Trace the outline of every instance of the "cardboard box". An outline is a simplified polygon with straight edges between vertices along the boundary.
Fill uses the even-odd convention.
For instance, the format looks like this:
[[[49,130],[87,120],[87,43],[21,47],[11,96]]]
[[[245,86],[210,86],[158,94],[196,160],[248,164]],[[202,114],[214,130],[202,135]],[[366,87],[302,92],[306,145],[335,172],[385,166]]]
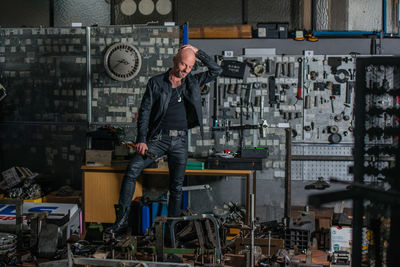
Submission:
[[[351,251],[352,245],[352,228],[350,227],[343,227],[341,228],[334,226],[330,228],[331,236],[331,244],[330,248],[331,252],[336,251]],[[367,238],[369,231],[366,227],[363,227],[362,238],[362,250],[363,254],[367,252],[368,250],[369,240],[368,242]]]
[[[110,150],[86,150],[86,165],[95,166],[111,166],[112,156],[112,151]]]
[[[352,244],[352,228],[348,227],[344,227],[340,228],[335,226],[330,228],[331,238],[331,243],[330,250],[333,251],[351,250]]]
[[[226,38],[230,39],[243,38],[252,38],[252,25],[229,25],[225,26],[193,26],[189,27],[189,39],[220,39]]]
[[[41,203],[25,202],[23,205],[23,213],[46,211],[50,213],[57,214],[51,217],[60,220],[64,215],[68,214],[68,210],[70,213],[70,218],[72,218],[79,210],[78,206],[75,204],[46,203]],[[16,213],[16,209],[15,205],[9,204],[3,204],[0,210],[0,224],[15,224]],[[24,217],[24,224],[28,223],[26,217]]]

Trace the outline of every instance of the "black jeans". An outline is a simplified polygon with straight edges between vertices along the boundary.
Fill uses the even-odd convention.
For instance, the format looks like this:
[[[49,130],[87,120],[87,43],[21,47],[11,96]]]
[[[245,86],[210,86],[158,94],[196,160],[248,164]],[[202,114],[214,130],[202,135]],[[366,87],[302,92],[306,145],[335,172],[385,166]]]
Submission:
[[[182,196],[182,187],[184,180],[188,152],[187,135],[170,136],[167,134],[161,134],[161,136],[155,140],[149,141],[147,144],[149,151],[159,157],[166,154],[168,157],[168,162],[170,178],[169,192],[170,192],[168,207],[168,216],[174,217],[180,215],[180,211]],[[119,204],[124,211],[130,206],[135,189],[136,180],[140,175],[143,169],[150,165],[153,161],[152,159],[135,154],[127,169],[123,180],[119,198]]]

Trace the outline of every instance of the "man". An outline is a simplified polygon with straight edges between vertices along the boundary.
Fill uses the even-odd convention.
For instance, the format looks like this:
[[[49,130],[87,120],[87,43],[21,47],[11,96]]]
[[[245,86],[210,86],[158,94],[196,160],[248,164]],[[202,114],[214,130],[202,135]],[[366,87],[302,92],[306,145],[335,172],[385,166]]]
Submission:
[[[117,234],[123,233],[128,227],[128,219],[130,210],[131,200],[134,193],[136,181],[143,169],[153,162],[151,158],[144,156],[147,150],[158,157],[167,154],[170,177],[168,212],[169,216],[179,216],[182,196],[182,187],[184,179],[188,152],[187,135],[187,130],[199,125],[203,137],[202,113],[200,87],[216,78],[223,71],[206,53],[190,45],[183,45],[173,59],[173,68],[162,74],[153,77],[148,81],[146,90],[139,110],[136,152],[126,171],[120,192],[119,203],[116,207],[116,222],[105,232]],[[208,71],[192,75],[190,73],[195,63],[196,57],[207,67]]]

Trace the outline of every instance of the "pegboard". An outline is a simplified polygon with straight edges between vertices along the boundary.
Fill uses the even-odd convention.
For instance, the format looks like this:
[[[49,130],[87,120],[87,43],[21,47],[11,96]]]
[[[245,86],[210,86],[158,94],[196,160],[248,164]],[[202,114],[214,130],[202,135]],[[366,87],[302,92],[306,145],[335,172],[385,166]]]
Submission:
[[[217,61],[225,71],[210,87],[210,94],[203,96],[204,124],[209,126],[205,128],[207,140],[201,142],[196,129],[192,135],[192,152],[201,151],[202,156],[206,156],[213,152],[212,149],[219,151],[226,149],[236,151],[245,146],[267,146],[270,151],[270,157],[266,164],[267,169],[273,167],[278,174],[286,168],[283,162],[286,149],[283,129],[291,127],[292,131],[293,154],[306,155],[351,156],[353,144],[353,115],[355,68],[356,57],[346,55],[327,55],[293,56],[278,55],[258,56],[243,55],[238,57],[218,57]],[[319,176],[331,176],[345,180],[352,179],[347,170],[351,162],[335,162],[295,162],[292,169],[294,179],[315,179]],[[237,130],[239,125],[247,125],[245,130]],[[309,146],[296,146],[305,143]],[[335,139],[331,136],[341,137]]]
[[[353,175],[349,173],[349,167],[355,164],[351,161],[292,161],[291,176],[291,180],[316,180],[320,177],[323,177],[326,182],[331,177],[335,178],[339,180],[348,181],[353,181]]]
[[[292,155],[313,155],[334,156],[352,156],[352,152],[353,146],[351,145],[331,145],[311,144],[308,144],[304,145],[296,145],[292,146]]]

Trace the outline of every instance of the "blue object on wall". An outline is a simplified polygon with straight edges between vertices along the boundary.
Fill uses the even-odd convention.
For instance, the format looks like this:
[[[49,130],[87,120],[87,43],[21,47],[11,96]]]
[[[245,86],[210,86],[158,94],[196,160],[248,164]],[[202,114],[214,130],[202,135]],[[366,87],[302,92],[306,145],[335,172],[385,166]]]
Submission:
[[[188,32],[189,27],[186,23],[184,26],[183,24],[183,44],[185,45],[189,44],[189,30]]]

